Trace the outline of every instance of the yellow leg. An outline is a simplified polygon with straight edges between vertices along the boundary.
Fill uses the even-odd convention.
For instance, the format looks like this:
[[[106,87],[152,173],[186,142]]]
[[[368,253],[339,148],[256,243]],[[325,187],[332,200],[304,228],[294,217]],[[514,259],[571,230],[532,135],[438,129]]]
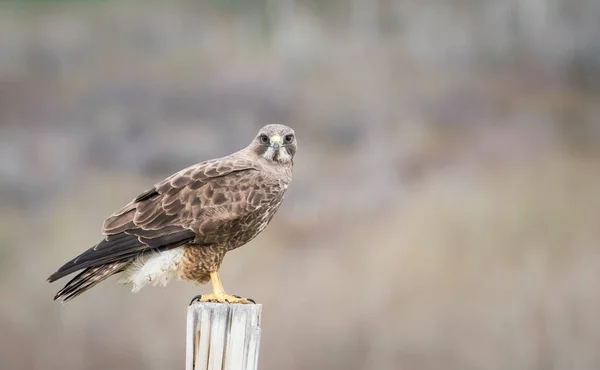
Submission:
[[[210,275],[213,291],[211,294],[203,294],[200,299],[201,303],[202,302],[216,301],[222,303],[242,303],[244,304],[251,303],[248,299],[244,298],[239,298],[229,294],[225,293],[223,286],[219,277],[218,272],[211,272]]]

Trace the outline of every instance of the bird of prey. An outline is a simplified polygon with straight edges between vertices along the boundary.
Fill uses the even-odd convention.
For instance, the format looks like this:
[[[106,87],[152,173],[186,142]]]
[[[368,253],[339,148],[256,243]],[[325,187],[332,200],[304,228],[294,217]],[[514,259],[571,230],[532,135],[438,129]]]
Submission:
[[[199,300],[235,303],[249,303],[248,299],[227,294],[222,285],[218,272],[226,253],[247,243],[264,230],[280,206],[292,178],[292,171],[297,145],[294,131],[285,125],[266,125],[247,147],[228,156],[199,163],[176,173],[139,195],[104,221],[103,229],[104,239],[64,265],[47,279],[51,282],[80,270],[56,295],[53,299],[71,300],[114,274],[122,273],[120,282],[132,285],[132,291],[137,292],[148,283],[165,286],[173,276],[200,284],[212,281],[212,293],[200,296]]]

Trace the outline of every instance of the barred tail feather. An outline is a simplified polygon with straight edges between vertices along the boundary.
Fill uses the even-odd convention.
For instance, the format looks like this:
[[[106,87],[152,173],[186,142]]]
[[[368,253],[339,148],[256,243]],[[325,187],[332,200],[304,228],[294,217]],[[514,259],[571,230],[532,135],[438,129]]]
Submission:
[[[73,278],[55,295],[54,300],[61,299],[65,303],[85,292],[114,274],[121,272],[132,262],[130,261],[122,261],[100,266],[87,268]]]

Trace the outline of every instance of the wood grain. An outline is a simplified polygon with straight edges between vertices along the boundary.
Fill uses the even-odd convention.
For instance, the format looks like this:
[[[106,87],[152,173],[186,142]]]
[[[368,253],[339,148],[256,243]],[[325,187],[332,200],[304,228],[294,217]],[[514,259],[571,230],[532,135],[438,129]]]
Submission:
[[[261,317],[262,305],[256,304],[236,304],[202,303],[197,302],[188,307],[187,320],[186,370],[257,370],[261,331]]]

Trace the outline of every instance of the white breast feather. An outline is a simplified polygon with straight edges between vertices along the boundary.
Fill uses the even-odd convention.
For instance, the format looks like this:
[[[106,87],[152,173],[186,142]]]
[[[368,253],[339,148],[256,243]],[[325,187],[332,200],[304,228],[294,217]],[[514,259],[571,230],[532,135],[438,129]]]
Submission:
[[[166,286],[170,279],[177,276],[177,272],[181,267],[185,250],[183,246],[166,251],[158,252],[137,258],[123,273],[123,277],[118,282],[124,284],[133,284],[132,292],[137,292],[146,284],[152,282],[154,286],[159,285]]]

